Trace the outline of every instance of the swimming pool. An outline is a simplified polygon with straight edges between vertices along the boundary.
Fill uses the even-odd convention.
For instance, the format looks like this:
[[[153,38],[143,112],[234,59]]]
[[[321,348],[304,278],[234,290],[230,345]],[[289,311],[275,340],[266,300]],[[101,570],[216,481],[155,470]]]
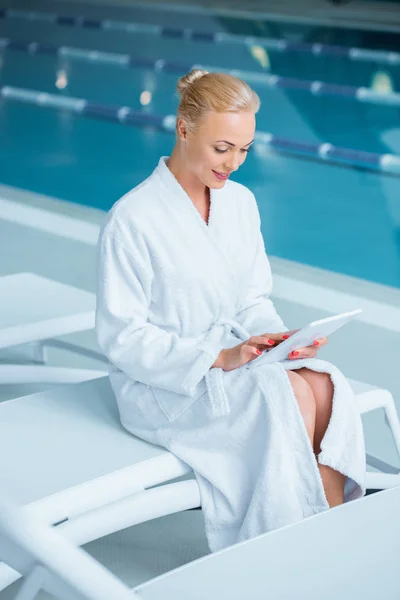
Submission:
[[[400,153],[399,107],[395,94],[400,88],[399,70],[395,59],[349,60],[345,50],[328,52],[322,56],[299,47],[287,52],[268,50],[255,39],[251,45],[234,38],[216,45],[205,39],[183,39],[176,34],[179,29],[190,28],[210,34],[223,31],[236,35],[248,34],[249,24],[211,16],[130,8],[120,12],[118,18],[139,24],[134,33],[112,28],[105,30],[88,23],[86,27],[74,27],[40,19],[35,20],[8,15],[0,20],[0,36],[16,42],[46,44],[47,52],[28,54],[24,46],[5,49],[1,56],[0,85],[44,92],[61,97],[78,97],[103,106],[128,106],[144,114],[166,115],[175,113],[177,100],[174,94],[176,79],[185,72],[182,67],[199,63],[216,68],[237,69],[257,75],[271,73],[294,80],[289,88],[251,81],[263,104],[258,117],[258,130],[288,139],[316,145],[327,144],[378,155]],[[258,199],[267,251],[273,255],[400,288],[400,178],[394,174],[348,165],[329,164],[318,156],[274,154],[261,148],[253,151],[235,178],[251,188]],[[106,210],[124,193],[148,175],[156,165],[160,155],[169,154],[174,140],[171,133],[152,127],[129,126],[111,118],[93,119],[35,104],[20,103],[7,98],[0,101],[0,182]],[[391,105],[377,97],[373,102],[357,102],[347,89],[392,87],[394,101]],[[52,49],[61,46],[89,49],[106,53],[103,61],[56,55]],[[343,87],[326,94],[313,94],[300,83],[305,80],[325,82]],[[291,28],[291,40],[310,39],[318,45],[320,39],[303,25]],[[112,57],[109,53],[128,54],[137,60],[132,69]],[[89,6],[84,9],[90,19],[107,17],[107,9]],[[174,63],[174,69],[153,69],[150,60],[162,59]],[[170,31],[161,36],[145,30],[145,24],[156,25],[160,23]],[[76,15],[76,5],[55,4],[60,15]],[[153,95],[150,104],[142,105],[139,98],[145,89]],[[259,28],[262,36],[280,36],[265,24]],[[381,49],[392,51],[390,43]],[[50,10],[44,1],[41,10]]]

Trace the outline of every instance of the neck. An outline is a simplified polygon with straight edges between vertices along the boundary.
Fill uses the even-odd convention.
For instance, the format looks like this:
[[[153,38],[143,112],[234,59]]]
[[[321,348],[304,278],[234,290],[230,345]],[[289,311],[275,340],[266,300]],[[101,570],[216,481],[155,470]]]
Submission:
[[[176,179],[187,194],[196,205],[204,203],[204,200],[208,198],[209,190],[200,180],[197,176],[189,171],[182,156],[182,151],[177,142],[167,162],[167,166]]]

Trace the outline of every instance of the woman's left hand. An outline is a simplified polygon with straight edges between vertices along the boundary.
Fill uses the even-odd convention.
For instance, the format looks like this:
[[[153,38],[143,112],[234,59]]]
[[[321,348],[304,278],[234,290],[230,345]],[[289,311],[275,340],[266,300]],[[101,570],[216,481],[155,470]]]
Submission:
[[[315,340],[312,346],[302,348],[298,348],[290,353],[288,357],[289,360],[295,360],[307,358],[315,358],[318,352],[319,348],[326,346],[328,342],[328,338],[325,337]],[[285,339],[286,339],[295,333],[298,330],[294,330],[284,333]]]

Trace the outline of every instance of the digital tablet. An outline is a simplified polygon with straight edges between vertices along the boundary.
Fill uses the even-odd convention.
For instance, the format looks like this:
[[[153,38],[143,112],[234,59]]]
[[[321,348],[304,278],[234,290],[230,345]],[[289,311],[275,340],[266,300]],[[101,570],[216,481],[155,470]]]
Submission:
[[[362,312],[361,308],[353,311],[339,314],[316,321],[312,322],[299,330],[286,340],[282,342],[276,347],[266,351],[260,356],[255,359],[248,364],[255,367],[276,362],[280,362],[287,359],[289,354],[296,349],[311,346],[315,340],[328,336]]]

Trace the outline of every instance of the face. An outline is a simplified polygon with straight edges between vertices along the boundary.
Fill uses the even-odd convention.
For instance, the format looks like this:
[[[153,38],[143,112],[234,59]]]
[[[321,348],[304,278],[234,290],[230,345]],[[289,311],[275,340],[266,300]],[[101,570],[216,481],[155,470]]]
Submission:
[[[246,158],[254,137],[255,129],[255,115],[251,112],[225,113],[209,112],[195,132],[191,133],[187,131],[183,122],[178,122],[178,134],[184,146],[185,167],[198,177],[203,184],[214,189],[222,188],[232,172],[236,171]]]

